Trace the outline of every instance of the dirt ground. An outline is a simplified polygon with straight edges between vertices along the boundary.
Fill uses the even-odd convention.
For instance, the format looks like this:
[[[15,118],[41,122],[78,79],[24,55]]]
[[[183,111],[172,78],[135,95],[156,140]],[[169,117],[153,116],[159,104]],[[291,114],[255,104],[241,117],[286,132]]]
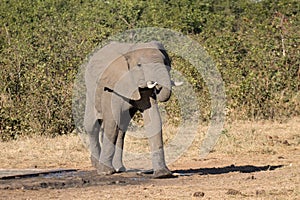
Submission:
[[[199,159],[199,148],[207,127],[189,127],[197,130],[197,135],[192,144],[177,161],[167,164],[172,171],[180,176],[169,179],[152,179],[150,175],[139,175],[135,172],[125,173],[102,177],[97,175],[90,164],[88,152],[82,144],[81,139],[75,134],[53,138],[40,137],[32,138],[22,138],[16,141],[0,142],[0,169],[75,169],[77,170],[52,176],[18,177],[6,179],[0,179],[0,199],[141,199],[300,199],[300,118],[294,118],[286,121],[278,122],[263,121],[257,122],[234,122],[226,125],[225,129],[213,151],[203,159]],[[147,151],[147,145],[140,141],[129,136],[126,140],[125,149],[133,149],[137,151]],[[172,140],[171,128],[165,128],[165,140]],[[139,162],[127,161],[126,166],[139,168]]]

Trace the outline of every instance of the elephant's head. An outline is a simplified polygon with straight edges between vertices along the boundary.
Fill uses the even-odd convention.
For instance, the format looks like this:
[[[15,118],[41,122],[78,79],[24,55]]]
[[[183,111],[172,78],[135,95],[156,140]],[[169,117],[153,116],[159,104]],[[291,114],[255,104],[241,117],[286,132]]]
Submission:
[[[110,90],[126,98],[133,100],[139,100],[141,97],[139,91],[141,89],[149,88],[154,90],[158,100],[162,102],[166,101],[170,98],[171,92],[171,81],[169,72],[170,70],[170,59],[163,46],[157,42],[149,42],[151,43],[134,44],[130,44],[127,52],[121,55],[109,64],[99,80],[98,84],[102,88]]]

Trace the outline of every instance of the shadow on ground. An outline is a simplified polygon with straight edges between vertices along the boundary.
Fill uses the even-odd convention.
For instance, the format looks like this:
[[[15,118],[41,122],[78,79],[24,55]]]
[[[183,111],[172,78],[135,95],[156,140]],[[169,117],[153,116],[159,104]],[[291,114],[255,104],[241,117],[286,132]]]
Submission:
[[[264,171],[271,171],[284,166],[285,165],[275,165],[257,166],[249,165],[239,166],[232,165],[228,166],[215,168],[201,168],[197,169],[179,170],[174,170],[173,173],[176,173],[184,175],[185,174],[187,174],[194,175],[192,174],[208,175],[210,174],[213,175],[223,174],[232,172],[249,173]]]

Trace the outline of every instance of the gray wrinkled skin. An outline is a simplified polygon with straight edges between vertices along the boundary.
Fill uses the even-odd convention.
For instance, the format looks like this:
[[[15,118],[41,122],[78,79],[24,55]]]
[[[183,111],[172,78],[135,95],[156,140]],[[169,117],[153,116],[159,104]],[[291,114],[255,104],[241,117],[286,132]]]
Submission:
[[[85,81],[87,89],[86,98],[86,104],[84,120],[84,126],[88,135],[90,144],[91,160],[93,165],[97,170],[99,174],[110,174],[118,172],[126,171],[122,161],[122,157],[124,138],[128,125],[132,117],[138,110],[143,113],[146,135],[149,140],[150,147],[152,154],[152,163],[154,171],[154,177],[167,177],[172,174],[167,167],[165,161],[162,138],[162,122],[158,108],[157,101],[165,102],[169,99],[171,94],[170,65],[170,60],[162,44],[155,42],[130,44],[113,42],[94,53],[91,57],[88,63],[85,74]],[[103,136],[99,137],[100,133]],[[101,142],[98,141],[101,137]]]

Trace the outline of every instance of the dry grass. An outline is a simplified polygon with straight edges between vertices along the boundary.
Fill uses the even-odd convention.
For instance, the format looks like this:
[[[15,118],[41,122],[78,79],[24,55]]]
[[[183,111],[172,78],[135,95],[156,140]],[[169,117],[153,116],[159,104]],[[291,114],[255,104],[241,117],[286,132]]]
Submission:
[[[251,122],[234,122],[225,126],[225,130],[219,138],[218,142],[210,156],[214,156],[214,154],[223,154],[229,156],[254,155],[268,156],[275,155],[283,156],[290,151],[294,149],[298,149],[300,144],[300,118],[295,118],[285,123],[267,121]],[[82,143],[81,138],[74,134],[69,135],[65,135],[54,138],[41,137],[23,138],[15,141],[5,142],[0,142],[1,153],[0,156],[0,168],[30,168],[34,167],[41,168],[66,167],[79,168],[86,168],[90,166],[88,152]],[[149,145],[147,139],[143,138],[143,133],[137,133],[129,132],[125,140],[125,150],[136,153],[149,153]],[[199,155],[199,149],[204,136],[208,127],[199,126],[194,140],[192,144],[183,155],[181,159],[197,159]],[[174,135],[179,133],[178,129],[173,127],[164,127],[164,140],[167,146],[172,141]],[[185,128],[187,133],[196,128]]]
[[[168,164],[172,170],[185,169],[223,168],[230,165],[239,166],[270,166],[283,165],[283,167],[272,171],[267,171],[248,173],[231,172],[223,174],[186,177],[179,178],[175,181],[171,180],[158,180],[151,184],[120,186],[110,186],[92,187],[79,189],[57,190],[21,191],[6,191],[2,194],[16,199],[25,195],[29,198],[35,195],[45,198],[68,199],[96,199],[100,196],[115,199],[129,199],[133,198],[154,199],[196,199],[195,194],[205,193],[204,199],[300,199],[300,191],[300,118],[294,118],[283,123],[266,121],[252,122],[235,122],[226,125],[225,129],[213,151],[204,159],[199,159],[199,148],[208,127],[199,126],[194,141],[178,160]],[[66,168],[91,169],[88,152],[83,145],[81,140],[75,133],[67,136],[59,136],[55,138],[36,137],[32,138],[23,138],[16,141],[0,142],[0,168]],[[126,138],[126,151],[141,152],[149,152],[148,140],[134,138],[133,133]],[[178,131],[175,127],[165,127],[164,138],[167,144],[171,142]],[[191,127],[184,130],[188,133],[197,128]],[[133,165],[138,166],[142,162],[137,161]]]
[[[27,138],[23,138],[15,141],[5,142],[0,143],[1,152],[0,157],[0,168],[61,168],[65,167],[72,168],[84,168],[90,165],[88,152],[83,145],[80,138],[76,135],[72,135],[65,136],[59,136],[55,138],[39,137]]]
[[[279,122],[264,121],[254,122],[235,122],[226,126],[226,131],[220,138],[219,144],[217,145],[216,150],[222,152],[230,154],[252,154],[250,153],[259,154],[270,154],[285,153],[291,149],[298,147],[300,143],[300,118],[295,118],[285,123]]]

